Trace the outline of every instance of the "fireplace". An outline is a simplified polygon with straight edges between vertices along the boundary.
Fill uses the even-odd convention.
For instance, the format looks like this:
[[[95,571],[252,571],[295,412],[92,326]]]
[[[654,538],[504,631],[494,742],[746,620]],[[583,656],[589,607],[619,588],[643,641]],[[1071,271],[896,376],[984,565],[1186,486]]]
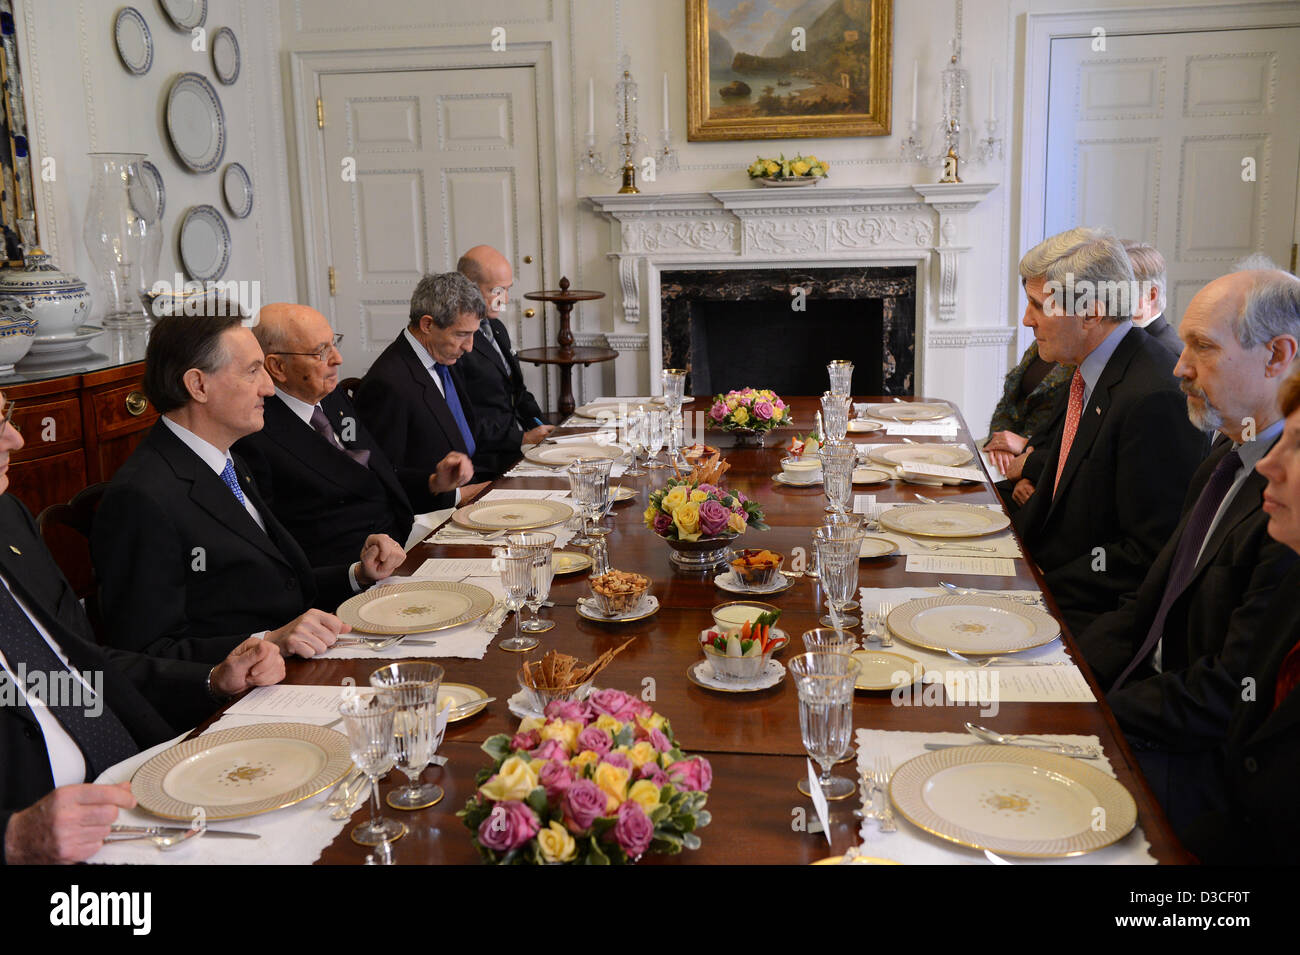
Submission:
[[[826,364],[833,359],[849,359],[855,364],[853,391],[857,394],[912,395],[914,390],[916,269],[911,267],[838,267],[834,268],[800,268],[668,270],[660,278],[663,366],[688,369],[688,393],[713,394],[747,386],[768,387],[782,394],[820,394],[827,386]]]

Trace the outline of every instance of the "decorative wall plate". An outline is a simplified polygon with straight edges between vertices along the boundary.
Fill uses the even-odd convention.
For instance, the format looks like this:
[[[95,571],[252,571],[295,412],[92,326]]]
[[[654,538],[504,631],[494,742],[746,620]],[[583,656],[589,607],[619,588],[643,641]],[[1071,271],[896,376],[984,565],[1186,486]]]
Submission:
[[[241,65],[240,51],[237,39],[230,27],[222,27],[211,38],[211,54],[214,73],[219,81],[224,85],[233,85],[239,76]]]
[[[114,23],[114,37],[116,48],[123,64],[132,74],[140,75],[146,74],[152,66],[154,51],[152,35],[142,14],[133,7],[124,7],[118,14]]]
[[[138,165],[141,173],[138,188],[129,189],[129,195],[136,212],[148,222],[160,222],[165,210],[166,194],[164,182],[158,169],[152,162],[145,160]]]
[[[229,263],[231,248],[230,234],[222,215],[212,205],[199,205],[191,208],[182,219],[179,230],[179,249],[181,262],[190,278],[199,281],[215,280],[223,275]]]
[[[223,173],[222,182],[223,194],[227,207],[233,216],[240,219],[246,218],[251,212],[253,207],[253,189],[250,176],[242,164],[235,162],[227,165]]]
[[[215,89],[207,79],[198,73],[188,72],[179,74],[175,79],[168,94],[166,120],[169,138],[179,161],[191,171],[203,173],[215,171],[223,158],[226,142],[224,112]]]
[[[159,0],[165,13],[176,29],[183,31],[189,31],[204,25],[207,15],[207,0]]]

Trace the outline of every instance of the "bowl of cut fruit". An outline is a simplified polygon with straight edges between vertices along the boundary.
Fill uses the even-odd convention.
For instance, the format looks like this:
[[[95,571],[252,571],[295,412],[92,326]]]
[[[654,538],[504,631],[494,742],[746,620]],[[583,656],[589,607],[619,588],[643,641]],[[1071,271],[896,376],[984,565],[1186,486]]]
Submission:
[[[783,560],[783,555],[764,549],[746,548],[734,552],[729,564],[736,579],[742,586],[754,589],[763,589],[771,586],[776,582]]]
[[[781,613],[779,609],[773,608],[757,614],[752,620],[746,619],[737,630],[725,624],[700,632],[701,648],[715,676],[719,679],[738,682],[754,680],[762,674],[772,656],[789,642],[788,636],[773,626]]]

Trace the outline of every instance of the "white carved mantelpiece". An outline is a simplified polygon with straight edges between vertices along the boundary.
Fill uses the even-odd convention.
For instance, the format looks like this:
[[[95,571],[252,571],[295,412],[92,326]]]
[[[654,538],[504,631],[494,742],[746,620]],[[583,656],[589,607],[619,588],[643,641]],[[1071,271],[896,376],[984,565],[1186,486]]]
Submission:
[[[662,363],[660,275],[664,270],[746,268],[917,266],[917,342],[924,343],[928,328],[945,327],[961,338],[966,318],[958,292],[962,265],[971,246],[962,243],[966,216],[997,184],[973,183],[838,187],[821,184],[802,188],[753,188],[700,193],[588,196],[592,209],[611,223],[611,258],[616,266],[621,294],[622,329],[646,321],[650,382],[657,382]],[[932,394],[945,377],[927,360],[924,345],[918,350],[917,387]]]

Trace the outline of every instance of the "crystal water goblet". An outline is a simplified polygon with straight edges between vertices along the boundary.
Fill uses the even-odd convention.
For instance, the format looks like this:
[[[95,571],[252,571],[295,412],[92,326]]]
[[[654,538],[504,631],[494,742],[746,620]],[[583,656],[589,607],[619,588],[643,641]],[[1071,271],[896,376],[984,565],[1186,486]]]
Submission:
[[[369,681],[381,703],[394,708],[393,731],[397,767],[408,777],[408,785],[389,793],[387,800],[389,807],[405,810],[415,810],[429,807],[441,801],[444,795],[442,788],[431,783],[419,784],[419,777],[431,762],[442,737],[437,728],[439,689],[445,674],[444,668],[434,663],[419,661],[403,661],[380,668],[370,675]]]

